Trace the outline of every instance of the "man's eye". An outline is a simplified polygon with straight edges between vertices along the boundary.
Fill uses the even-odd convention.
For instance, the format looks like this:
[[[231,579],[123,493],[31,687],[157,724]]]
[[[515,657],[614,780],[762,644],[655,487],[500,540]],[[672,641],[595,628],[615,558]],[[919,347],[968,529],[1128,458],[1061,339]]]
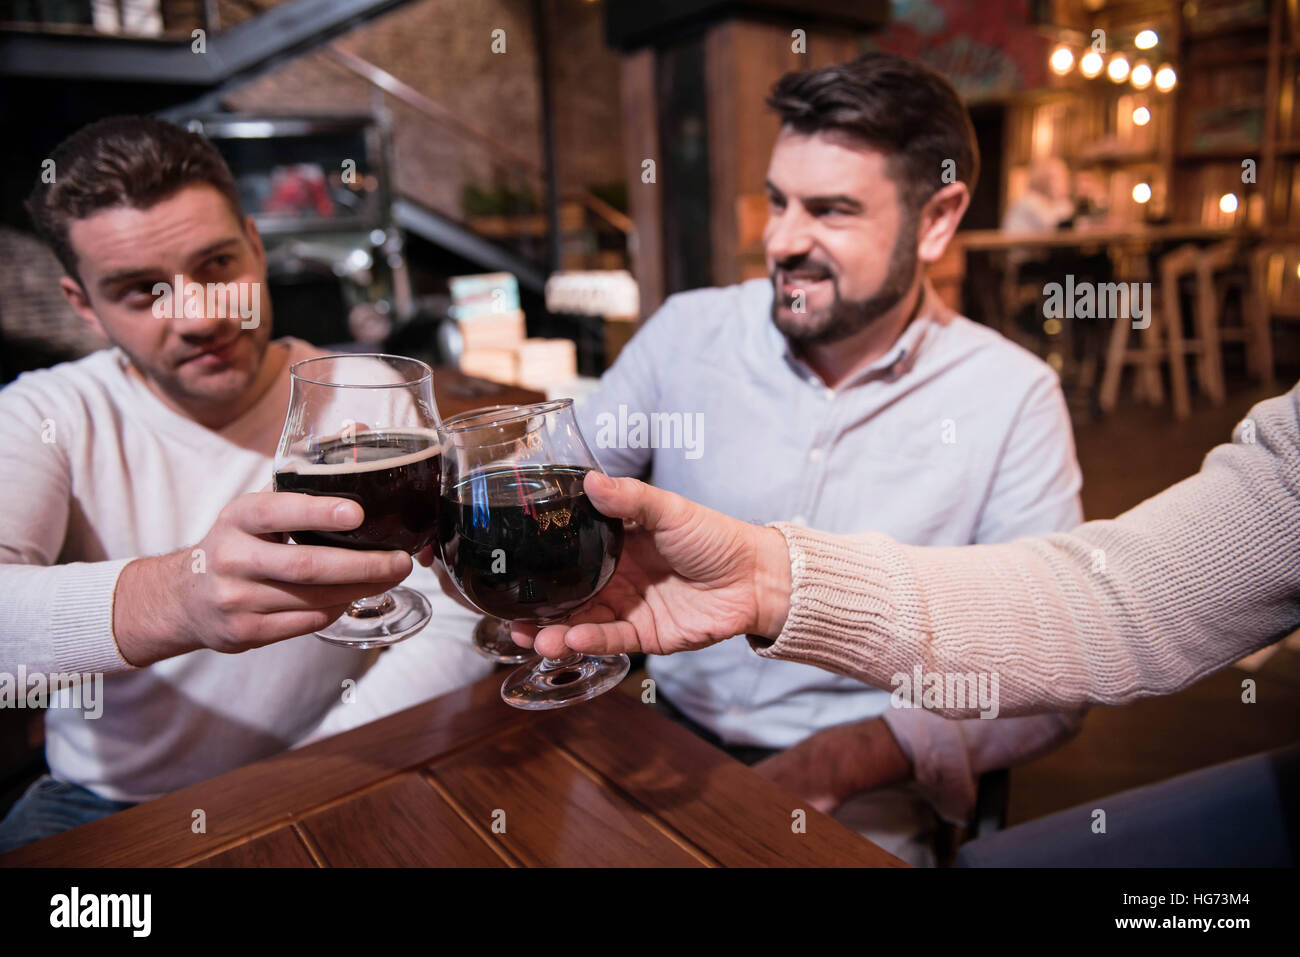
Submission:
[[[128,287],[124,292],[123,298],[133,304],[150,303],[159,297],[154,292],[154,284],[150,283],[142,283]]]
[[[235,257],[230,254],[221,254],[212,258],[209,263],[219,268],[226,268],[235,262]]]

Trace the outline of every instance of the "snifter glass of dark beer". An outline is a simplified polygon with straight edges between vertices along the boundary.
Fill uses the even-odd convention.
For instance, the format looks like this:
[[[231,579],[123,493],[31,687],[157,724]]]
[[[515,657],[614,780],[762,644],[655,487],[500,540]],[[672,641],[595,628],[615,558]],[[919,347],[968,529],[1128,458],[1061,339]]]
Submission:
[[[471,642],[473,648],[482,656],[500,664],[516,664],[531,660],[537,656],[532,651],[516,645],[511,638],[509,621],[485,616],[478,621],[473,630]],[[520,406],[497,405],[479,408],[467,414],[481,421],[484,416],[503,411],[516,409]],[[466,417],[462,415],[445,421],[451,424]]]
[[[625,539],[622,521],[599,514],[584,492],[583,479],[588,471],[600,468],[577,427],[570,398],[530,405],[487,409],[459,415],[442,423],[442,500],[439,507],[438,538],[445,568],[464,596],[485,614],[504,621],[521,620],[543,625],[560,622],[598,593],[613,575]],[[529,710],[559,709],[596,696],[614,687],[629,672],[627,655],[594,656],[574,652],[560,659],[540,659],[517,669],[504,680],[501,694],[507,704]]]
[[[289,408],[274,464],[274,490],[351,499],[363,507],[364,519],[360,527],[345,531],[296,530],[290,536],[299,545],[416,552],[435,541],[440,490],[439,420],[433,396],[431,368],[412,358],[379,354],[347,354],[308,359],[292,364]],[[356,600],[338,620],[315,634],[324,641],[355,648],[379,647],[401,641],[423,628],[431,618],[431,606],[422,593],[400,586],[377,596]]]

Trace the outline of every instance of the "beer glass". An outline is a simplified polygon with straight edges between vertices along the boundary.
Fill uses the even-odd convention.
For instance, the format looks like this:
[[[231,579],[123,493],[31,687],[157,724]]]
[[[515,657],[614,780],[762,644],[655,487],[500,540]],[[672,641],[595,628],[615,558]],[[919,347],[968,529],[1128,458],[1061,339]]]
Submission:
[[[365,511],[361,526],[349,531],[300,530],[290,535],[300,545],[417,552],[435,540],[440,487],[439,420],[433,396],[431,368],[416,359],[382,354],[346,354],[308,359],[292,364],[289,408],[274,464],[274,490],[352,499]],[[361,649],[395,644],[420,630],[431,618],[431,607],[425,596],[410,588],[398,587],[376,596],[355,600],[340,618],[315,634],[326,642]]]
[[[439,541],[446,570],[465,598],[486,614],[502,621],[522,620],[542,625],[560,622],[599,592],[614,573],[624,540],[623,521],[599,514],[583,491],[585,473],[600,468],[575,423],[571,398],[530,405],[479,410],[449,419],[442,424],[442,500],[439,507]],[[631,667],[627,655],[595,656],[573,652],[559,659],[540,659],[517,669],[504,680],[501,694],[508,705],[529,710],[559,709],[596,696],[617,685]]]
[[[518,664],[536,657],[533,652],[515,644],[511,638],[509,621],[483,616],[473,628],[471,643],[476,652],[495,663]],[[444,426],[454,427],[455,423],[469,416],[480,420],[486,415],[519,408],[518,406],[496,405],[479,408],[444,420]]]

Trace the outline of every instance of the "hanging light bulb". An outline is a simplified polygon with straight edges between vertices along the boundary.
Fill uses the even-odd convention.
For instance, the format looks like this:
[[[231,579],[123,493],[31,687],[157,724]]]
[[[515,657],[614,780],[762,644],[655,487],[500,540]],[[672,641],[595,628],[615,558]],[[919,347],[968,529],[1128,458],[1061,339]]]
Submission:
[[[1151,121],[1151,114],[1149,109],[1144,106],[1140,106],[1133,111],[1132,116],[1132,121],[1137,127],[1145,126]]]
[[[1142,204],[1149,202],[1152,196],[1152,188],[1147,182],[1140,182],[1133,187],[1132,192],[1132,197],[1135,202]]]
[[[1173,68],[1167,64],[1160,67],[1156,72],[1154,76],[1154,81],[1157,89],[1163,92],[1167,92],[1175,86],[1177,81],[1177,76]]]
[[[1058,75],[1064,75],[1068,73],[1074,64],[1074,53],[1068,46],[1061,44],[1054,49],[1050,57],[1049,62],[1052,71]]]
[[[1233,193],[1224,193],[1219,200],[1219,207],[1221,211],[1227,214],[1231,214],[1236,212],[1238,208],[1238,197]]]
[[[1149,49],[1157,45],[1159,41],[1158,36],[1154,30],[1148,29],[1144,29],[1138,33],[1135,39],[1135,46],[1139,49]]]
[[[1130,66],[1129,62],[1123,54],[1116,54],[1111,60],[1107,68],[1108,75],[1113,82],[1121,83],[1128,77]]]
[[[1153,72],[1151,66],[1144,61],[1139,61],[1133,68],[1130,77],[1130,81],[1135,88],[1139,90],[1144,90],[1150,85],[1153,79]]]
[[[1098,76],[1105,65],[1101,54],[1095,51],[1089,51],[1082,56],[1079,63],[1080,72],[1087,78],[1092,78]]]

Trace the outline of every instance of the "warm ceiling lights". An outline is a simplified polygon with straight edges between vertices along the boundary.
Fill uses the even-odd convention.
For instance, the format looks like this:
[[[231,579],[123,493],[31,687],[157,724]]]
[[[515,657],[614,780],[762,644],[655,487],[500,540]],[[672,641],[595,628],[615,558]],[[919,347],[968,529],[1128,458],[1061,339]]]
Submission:
[[[1104,64],[1103,58],[1100,53],[1093,51],[1089,51],[1082,56],[1079,62],[1080,71],[1086,78],[1093,78],[1100,74]]]
[[[1144,90],[1150,85],[1153,79],[1153,71],[1149,64],[1143,62],[1139,62],[1133,67],[1130,78],[1130,81],[1135,88],[1139,90]]]
[[[1053,72],[1059,75],[1063,75],[1069,72],[1074,63],[1074,54],[1070,48],[1062,44],[1056,47],[1050,56],[1049,63]]]
[[[1177,81],[1177,76],[1172,67],[1166,64],[1161,66],[1155,73],[1154,80],[1157,89],[1163,92],[1167,92],[1173,88]]]
[[[1157,45],[1159,38],[1155,31],[1150,29],[1145,29],[1138,33],[1135,39],[1135,46],[1139,49],[1149,49]]]
[[[1152,190],[1150,184],[1141,181],[1132,188],[1132,197],[1135,202],[1142,204],[1148,203],[1152,196]]]
[[[1235,213],[1238,208],[1238,197],[1233,193],[1224,193],[1219,200],[1219,207],[1222,212],[1229,214]]]
[[[1113,82],[1121,83],[1128,77],[1130,66],[1128,59],[1122,54],[1117,54],[1111,60],[1108,66],[1107,71],[1108,75]]]
[[[1137,126],[1145,126],[1150,122],[1151,118],[1150,110],[1145,105],[1137,108],[1133,111],[1132,118],[1133,123]]]

